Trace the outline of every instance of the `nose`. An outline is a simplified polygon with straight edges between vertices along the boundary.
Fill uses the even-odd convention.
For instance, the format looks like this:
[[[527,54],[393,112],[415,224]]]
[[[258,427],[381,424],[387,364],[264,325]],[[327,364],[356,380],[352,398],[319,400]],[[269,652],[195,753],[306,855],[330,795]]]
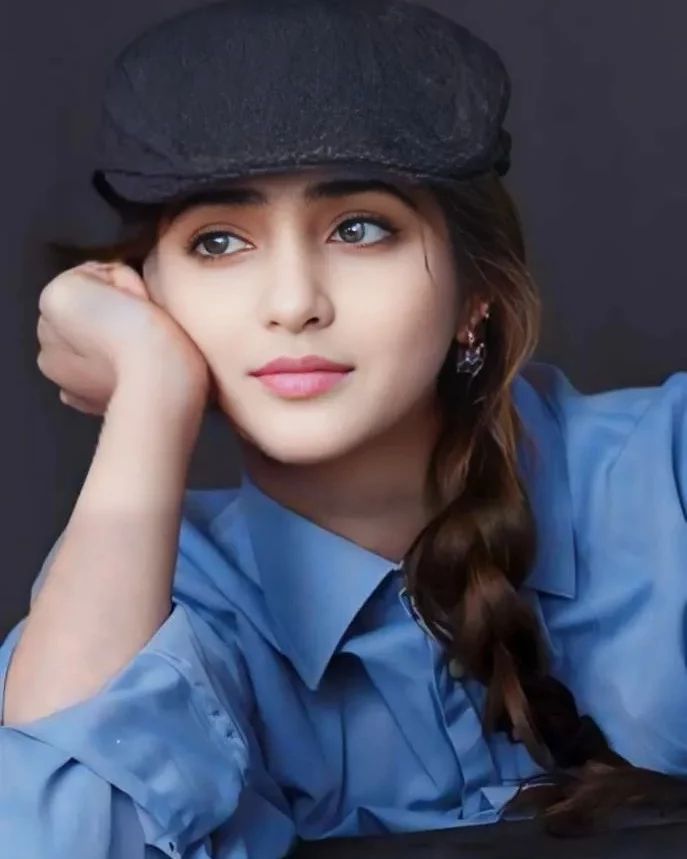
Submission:
[[[274,254],[273,263],[267,275],[269,279],[262,294],[260,310],[261,320],[266,327],[280,327],[295,333],[306,327],[324,327],[330,324],[334,314],[334,307],[329,293],[324,263],[311,251],[307,251],[303,244],[296,239],[283,244]]]

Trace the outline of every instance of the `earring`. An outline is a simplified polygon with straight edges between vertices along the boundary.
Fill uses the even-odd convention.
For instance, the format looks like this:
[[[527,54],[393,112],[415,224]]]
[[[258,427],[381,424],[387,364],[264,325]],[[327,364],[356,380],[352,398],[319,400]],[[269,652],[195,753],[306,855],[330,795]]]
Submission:
[[[486,345],[483,340],[475,347],[475,334],[470,330],[468,334],[469,344],[467,348],[459,344],[459,349],[456,364],[456,372],[459,374],[468,374],[474,378],[482,369],[485,361]]]

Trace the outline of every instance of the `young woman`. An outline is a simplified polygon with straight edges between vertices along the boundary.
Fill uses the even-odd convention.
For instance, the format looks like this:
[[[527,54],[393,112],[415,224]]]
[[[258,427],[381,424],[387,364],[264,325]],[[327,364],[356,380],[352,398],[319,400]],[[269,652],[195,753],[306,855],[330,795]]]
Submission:
[[[630,806],[682,807],[687,797],[687,681],[684,622],[687,605],[687,374],[675,373],[660,386],[581,395],[555,366],[531,361],[539,330],[539,297],[527,267],[518,214],[500,179],[508,168],[508,136],[501,126],[508,95],[507,76],[493,51],[461,27],[429,10],[401,2],[218,3],[173,19],[139,38],[120,58],[109,86],[98,187],[123,218],[126,239],[80,250],[40,295],[39,369],[59,386],[65,403],[105,418],[94,459],[70,519],[34,583],[31,608],[1,647],[0,809],[9,841],[28,857],[280,857],[299,840],[439,828],[495,821],[507,814],[540,814],[558,832],[587,828]],[[207,404],[221,410],[240,442],[243,472],[240,488],[184,489],[189,460]]]

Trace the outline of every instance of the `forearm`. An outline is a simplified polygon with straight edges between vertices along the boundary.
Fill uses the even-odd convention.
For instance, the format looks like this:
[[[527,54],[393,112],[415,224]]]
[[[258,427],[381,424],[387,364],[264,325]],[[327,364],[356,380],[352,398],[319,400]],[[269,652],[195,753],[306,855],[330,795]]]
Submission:
[[[3,724],[16,724],[42,717],[94,695],[146,644],[169,615],[183,495],[188,466],[202,418],[202,407],[177,394],[159,394],[161,387],[140,379],[116,390],[106,413],[94,458],[48,575],[35,600],[8,671]]]

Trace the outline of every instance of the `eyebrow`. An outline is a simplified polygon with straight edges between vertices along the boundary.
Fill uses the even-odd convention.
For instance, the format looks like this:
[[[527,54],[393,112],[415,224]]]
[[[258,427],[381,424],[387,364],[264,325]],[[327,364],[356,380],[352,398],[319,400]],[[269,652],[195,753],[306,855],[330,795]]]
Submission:
[[[335,199],[358,193],[373,191],[381,191],[394,196],[414,211],[418,212],[418,204],[404,190],[393,184],[384,180],[354,179],[329,180],[307,186],[303,192],[303,200],[310,203],[324,199]],[[269,204],[269,197],[256,188],[249,186],[221,189],[213,189],[197,192],[189,196],[180,204],[179,209],[187,210],[201,206],[215,204],[241,206],[265,206]]]

